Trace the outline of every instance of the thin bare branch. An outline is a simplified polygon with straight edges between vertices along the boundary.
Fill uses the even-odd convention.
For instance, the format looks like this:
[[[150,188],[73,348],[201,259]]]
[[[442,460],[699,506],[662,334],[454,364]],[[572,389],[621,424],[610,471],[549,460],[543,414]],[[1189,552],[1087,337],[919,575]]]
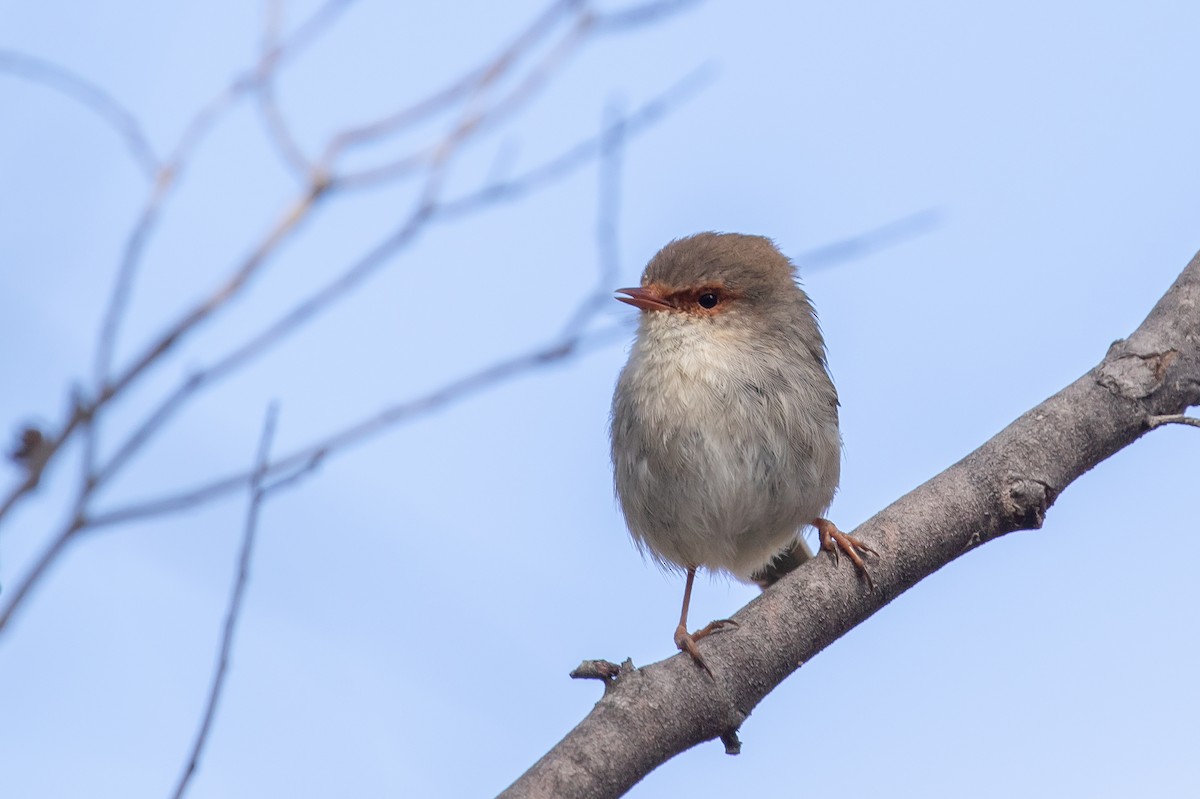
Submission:
[[[447,205],[435,202],[436,181],[431,180],[412,214],[401,225],[345,271],[315,291],[266,328],[207,367],[192,373],[156,407],[117,449],[95,477],[96,484],[104,484],[160,430],[195,394],[211,387],[272,349],[372,276],[412,242],[426,223],[440,220]],[[518,198],[534,188],[543,187],[570,174],[607,150],[611,162],[602,170],[601,213],[602,271],[592,297],[580,303],[563,335],[568,339],[578,333],[600,305],[600,297],[606,302],[614,280],[616,251],[615,241],[607,241],[615,223],[618,184],[615,175],[617,152],[629,134],[640,132],[690,96],[700,84],[691,76],[628,117],[609,120],[599,137],[582,143],[507,183],[512,188],[497,193],[490,185],[479,190],[480,202],[471,202],[471,194],[454,200],[455,216],[482,210],[490,205]],[[519,188],[525,180],[531,181],[528,189]]]
[[[207,296],[146,344],[124,369],[110,376],[118,334],[147,242],[183,167],[208,131],[233,104],[276,74],[279,66],[319,33],[349,2],[330,2],[282,43],[273,45],[280,21],[268,19],[268,40],[257,68],[239,76],[201,108],[186,127],[174,151],[158,171],[155,186],[128,238],[101,330],[94,367],[94,386],[90,393],[81,392],[71,415],[55,433],[46,434],[45,459],[27,470],[26,479],[14,487],[0,505],[0,519],[38,484],[42,471],[72,435],[85,431],[82,479],[71,524],[60,533],[8,597],[0,618],[0,631],[66,547],[81,532],[131,518],[143,518],[245,485],[251,475],[217,481],[185,495],[93,516],[88,508],[96,490],[110,480],[195,393],[253,360],[351,290],[403,248],[431,221],[452,219],[499,202],[516,199],[579,168],[600,152],[599,141],[585,142],[529,172],[444,203],[438,197],[445,168],[463,143],[533,98],[599,17],[580,11],[579,20],[503,97],[486,107],[475,107],[470,97],[455,127],[426,159],[427,182],[415,210],[398,229],[320,291],[306,299],[259,334],[207,368],[188,376],[115,451],[108,462],[97,468],[97,422],[109,404],[244,291],[320,203],[344,187],[319,174],[236,268]],[[580,328],[539,349],[486,368],[427,395],[388,408],[270,466],[274,486],[289,485],[314,468],[331,452],[347,447],[386,428],[531,369],[584,352],[620,332],[616,327],[584,334]],[[607,133],[624,137],[652,123],[695,86],[674,89]],[[583,3],[563,2],[561,9],[574,9]],[[485,87],[494,79],[483,76]]]
[[[145,372],[147,368],[192,333],[213,314],[237,296],[246,288],[282,242],[292,235],[320,200],[324,190],[321,185],[312,186],[284,212],[261,243],[247,256],[233,274],[206,298],[192,308],[138,356],[131,365],[114,380],[103,388],[95,403],[97,409],[122,391]]]
[[[5,630],[17,610],[24,603],[33,587],[37,585],[85,525],[84,518],[77,516],[54,536],[49,545],[45,548],[32,565],[21,577],[14,588],[5,594],[6,603],[0,608],[0,631]]]
[[[215,384],[269,350],[349,292],[380,267],[397,251],[407,246],[422,228],[433,207],[428,199],[424,199],[401,227],[380,243],[348,270],[310,295],[271,325],[221,358],[208,368],[192,373],[158,406],[145,419],[117,449],[99,472],[97,482],[104,483],[147,443],[160,428],[198,392]]]
[[[560,340],[492,364],[418,397],[396,403],[333,434],[278,459],[268,467],[268,476],[274,476],[316,466],[330,456],[351,448],[389,429],[464,399],[518,376],[604,347],[629,335],[629,330],[624,325],[614,325],[579,335],[567,341]],[[250,474],[241,472],[213,480],[197,487],[157,498],[141,501],[92,515],[88,520],[89,530],[176,512],[203,504],[246,485]]]
[[[277,405],[272,404],[267,411],[250,480],[250,495],[234,581],[227,607],[218,654],[200,725],[173,794],[173,799],[182,799],[196,771],[213,723],[228,671],[229,661],[247,584],[261,507],[266,494],[264,480],[278,415]]]
[[[281,66],[289,62],[301,54],[315,41],[331,29],[341,15],[358,1],[356,0],[327,0],[289,35],[276,37],[275,52],[268,53],[277,66]]]
[[[597,257],[599,269],[596,282],[591,292],[577,307],[564,328],[563,335],[569,337],[576,334],[592,321],[602,304],[610,303],[620,269],[619,243],[620,189],[621,167],[625,137],[625,128],[615,100],[606,111],[600,151],[596,228]]]
[[[272,48],[261,54],[257,63],[234,77],[224,88],[203,105],[186,128],[169,162],[180,165],[206,135],[216,121],[235,104],[250,93],[257,90],[264,75],[274,76],[287,64],[303,53],[310,45],[331,28],[338,16],[357,0],[328,0],[291,34],[283,38]]]
[[[516,87],[501,99],[488,106],[484,102],[484,92],[499,73],[487,70],[466,98],[466,106],[451,132],[434,143],[392,162],[353,172],[338,174],[333,179],[339,187],[364,188],[404,177],[431,160],[438,157],[448,143],[456,147],[469,137],[475,137],[498,125],[529,101],[558,70],[564,60],[579,47],[586,37],[591,17],[581,16],[544,58],[530,69]]]
[[[88,414],[91,419],[109,403],[223,306],[234,299],[246,288],[282,242],[294,232],[317,205],[326,188],[325,184],[314,184],[285,211],[260,244],[248,255],[230,278],[205,299],[180,318],[144,350],[141,355],[114,380],[109,380],[108,374],[120,322],[124,315],[137,265],[148,236],[158,218],[168,183],[160,182],[129,239],[99,339],[95,364],[95,395],[88,400]],[[104,467],[98,469],[95,460],[97,430],[94,422],[85,428],[83,467],[86,484],[95,486],[110,478],[114,470],[113,461],[122,462],[132,453],[121,451],[129,447],[128,441]],[[151,413],[135,435],[137,448],[143,445],[148,433],[158,428],[175,411],[174,407],[160,407]],[[171,397],[164,405],[177,405]]]
[[[12,50],[0,50],[0,72],[45,86],[73,99],[91,111],[117,134],[139,167],[148,178],[154,179],[160,169],[160,160],[136,116],[108,91],[63,66]]]
[[[381,119],[342,131],[331,139],[320,161],[326,172],[331,171],[338,157],[347,150],[371,142],[396,131],[406,128],[420,121],[449,108],[500,77],[559,22],[565,13],[581,5],[580,0],[557,0],[526,29],[511,41],[501,53],[469,71],[463,76],[418,102]]]
[[[442,202],[438,210],[439,220],[445,220],[477,211],[478,207],[504,200],[518,199],[562,178],[596,159],[604,145],[605,139],[612,133],[611,128],[594,137],[583,140],[557,156],[510,178],[486,185],[481,188]],[[712,81],[715,71],[711,65],[706,65],[692,72],[619,123],[627,138],[650,127]]]
[[[435,205],[430,198],[434,195],[445,165],[465,139],[497,117],[510,112],[529,99],[552,74],[553,68],[573,45],[572,38],[555,49],[517,88],[482,117],[471,114],[436,148],[431,174],[439,180],[431,182],[417,211],[398,232],[379,245],[358,264],[324,290],[325,297],[314,295],[265,332],[227,358],[230,370],[274,343],[378,268],[394,252],[409,242],[434,213]],[[100,384],[93,411],[111,399],[223,305],[240,292],[282,239],[313,208],[320,197],[345,185],[341,179],[330,183],[316,182],[230,280],[207,300],[197,306],[149,347],[123,374],[110,384]],[[144,234],[131,239],[131,255],[123,264],[101,337],[97,367],[98,377],[106,372],[116,337],[116,329],[124,309]],[[160,409],[149,416],[141,431],[135,434],[134,451],[173,411]],[[190,394],[208,379],[191,378],[179,390]],[[147,208],[145,230],[152,226],[158,205],[157,201]],[[120,464],[132,453],[124,445],[115,460]],[[282,50],[268,48],[266,57],[282,58]],[[163,404],[179,408],[179,403],[172,395]],[[112,472],[111,463],[102,470],[106,476]]]
[[[653,24],[700,4],[700,0],[658,0],[629,6],[628,8],[607,12],[597,16],[597,25],[607,32],[614,32]]]
[[[346,132],[334,138],[321,161],[324,172],[332,174],[337,157],[349,147],[378,139],[404,128],[432,114],[449,108],[459,101],[467,103],[468,109],[453,136],[478,136],[496,127],[526,105],[562,67],[567,60],[595,38],[651,23],[695,3],[687,2],[654,2],[607,14],[596,14],[578,0],[559,0],[492,61],[473,70],[445,90],[383,120]],[[333,180],[342,185],[358,187],[370,186],[405,176],[429,160],[441,144],[435,143],[390,162],[366,169],[337,175]],[[521,58],[549,35],[567,12],[575,12],[574,20],[539,61],[528,68],[520,82],[505,95],[489,104],[485,103],[486,93],[519,64]]]
[[[110,481],[129,460],[136,455],[171,418],[206,384],[215,381],[214,370],[210,369],[192,373],[157,406],[142,421],[134,430],[116,449],[105,463],[92,471],[92,482],[97,486],[101,486]]]
[[[832,242],[809,251],[797,258],[797,264],[803,273],[865,257],[909,239],[921,236],[936,228],[941,223],[941,212],[934,207],[916,212],[847,238]]]
[[[2,521],[17,503],[37,487],[47,466],[81,425],[89,419],[88,410],[74,403],[68,416],[59,428],[57,435],[49,436],[41,430],[37,431],[41,439],[36,456],[21,463],[24,473],[24,477],[14,485],[0,502],[0,521]]]
[[[1156,416],[1148,418],[1147,423],[1150,430],[1168,424],[1176,424],[1188,426],[1200,427],[1200,418],[1191,417],[1183,414],[1176,414],[1172,415]]]
[[[284,164],[302,181],[309,181],[317,171],[316,167],[300,146],[286,121],[275,92],[277,59],[281,51],[278,44],[283,23],[284,0],[267,0],[257,83],[257,108],[263,121],[264,126]]]
[[[220,359],[211,367],[194,373],[182,382],[135,430],[118,448],[96,477],[96,484],[104,483],[147,443],[160,428],[200,390],[212,385],[258,357],[340,299],[389,260],[392,255],[407,246],[422,229],[436,207],[445,161],[452,152],[446,149],[442,159],[433,165],[415,208],[403,224],[349,269],[299,303],[270,326]]]
[[[95,392],[99,397],[107,382],[121,322],[125,314],[141,257],[165,202],[196,149],[220,118],[265,80],[273,80],[280,67],[297,56],[331,26],[339,14],[354,0],[328,0],[291,35],[263,52],[257,65],[237,76],[201,107],[186,126],[171,154],[154,172],[155,183],[125,245],[113,291],[105,311],[98,340],[94,369]],[[314,184],[324,190],[323,181],[314,179]]]
[[[93,379],[94,391],[98,394],[108,379],[114,353],[120,321],[124,317],[131,292],[137,265],[140,261],[147,242],[158,221],[163,201],[171,185],[170,171],[162,171],[124,244],[118,272],[106,310],[97,342],[96,354],[93,365]],[[89,430],[85,456],[85,467],[90,474],[94,464],[94,430]]]

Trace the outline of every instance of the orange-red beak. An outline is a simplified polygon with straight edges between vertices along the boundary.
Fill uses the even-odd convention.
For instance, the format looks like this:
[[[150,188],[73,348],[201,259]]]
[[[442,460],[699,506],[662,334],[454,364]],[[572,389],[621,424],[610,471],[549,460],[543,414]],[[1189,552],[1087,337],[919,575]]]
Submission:
[[[616,289],[616,293],[629,295],[614,297],[618,300],[634,306],[644,311],[669,310],[675,310],[675,305],[655,289],[646,287]]]

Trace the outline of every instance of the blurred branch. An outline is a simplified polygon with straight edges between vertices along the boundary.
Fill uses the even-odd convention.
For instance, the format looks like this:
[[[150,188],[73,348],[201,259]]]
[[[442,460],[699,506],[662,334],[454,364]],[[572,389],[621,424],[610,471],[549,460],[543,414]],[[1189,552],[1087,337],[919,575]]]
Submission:
[[[700,4],[700,0],[658,0],[654,2],[645,2],[614,11],[611,11],[597,17],[596,24],[607,32],[616,32],[657,23],[686,9]]]
[[[877,227],[808,251],[796,259],[797,265],[803,273],[865,257],[908,240],[928,233],[940,224],[942,215],[938,209],[929,208],[919,211]]]
[[[279,476],[300,469],[316,468],[329,456],[350,448],[402,423],[406,423],[518,376],[601,348],[629,335],[629,329],[620,325],[612,325],[590,332],[577,334],[494,363],[417,397],[395,403],[370,416],[272,462],[266,472],[271,476]],[[246,484],[248,473],[240,472],[171,495],[137,502],[90,516],[86,522],[89,530],[185,510],[205,503],[236,490]]]
[[[268,0],[264,16],[264,25],[258,75],[257,106],[266,129],[283,161],[299,179],[307,181],[313,179],[316,168],[297,142],[278,104],[275,92],[275,71],[280,52],[279,45],[280,31],[283,24],[284,0]]]
[[[704,657],[714,674],[711,678],[684,653],[640,669],[623,669],[585,719],[501,795],[505,797],[617,797],[668,759],[704,741],[721,739],[728,749],[737,747],[736,731],[767,694],[803,664],[923,578],[972,549],[1012,531],[1040,528],[1049,507],[1076,478],[1144,435],[1157,418],[1178,418],[1187,407],[1200,404],[1200,257],[1196,256],[1131,337],[1113,344],[1103,361],[1075,382],[1020,417],[977,450],[877,514],[852,533],[881,553],[872,567],[876,590],[868,591],[853,569],[839,568],[830,558],[817,558],[792,572],[736,614],[737,629],[704,639]]]
[[[519,375],[617,340],[628,333],[624,326],[612,326],[585,333],[587,325],[609,299],[619,265],[618,236],[621,155],[629,122],[611,105],[596,144],[599,157],[599,192],[597,218],[598,275],[596,287],[578,303],[560,335],[544,346],[491,365],[419,397],[397,403],[322,440],[283,457],[269,466],[269,474],[280,474],[298,468],[314,468],[328,456],[362,442],[385,430]],[[335,283],[318,291],[279,322],[207,370],[196,373],[147,420],[155,428],[193,392],[255,356],[324,307],[388,255],[390,249],[403,244],[412,228],[407,225],[387,240]],[[100,527],[178,511],[210,501],[244,484],[249,475],[238,473],[169,496],[136,503],[92,516],[88,526]],[[680,97],[676,90],[650,104],[655,113],[647,115],[645,107],[633,118],[641,124],[665,112],[664,97]],[[573,156],[578,147],[568,152],[569,159],[555,158],[550,164],[566,163],[572,169],[585,162]],[[130,440],[140,446],[154,430],[142,428]],[[493,194],[486,188],[480,196],[507,198],[513,193]],[[536,169],[527,174],[544,175],[545,169]],[[459,206],[477,209],[487,204]],[[121,450],[116,457],[126,457]]]
[[[94,369],[95,394],[102,395],[107,382],[121,322],[126,312],[136,273],[148,240],[156,225],[164,204],[194,152],[219,119],[243,97],[261,87],[264,81],[270,81],[282,66],[298,55],[330,27],[339,15],[354,0],[328,0],[290,36],[265,48],[256,67],[236,77],[201,107],[186,126],[170,156],[156,171],[154,185],[128,238],[120,261],[112,295],[106,308],[98,341]],[[317,195],[325,188],[321,181],[313,180]],[[97,407],[106,401],[96,398]],[[314,194],[311,186],[305,193]]]
[[[141,170],[152,180],[157,174],[161,163],[136,116],[109,92],[63,66],[12,50],[0,50],[0,72],[45,86],[78,102],[88,109],[117,134]]]
[[[557,0],[524,31],[516,37],[501,53],[469,71],[463,76],[414,104],[375,121],[349,128],[334,136],[329,143],[321,160],[324,170],[331,172],[339,156],[347,150],[370,142],[411,126],[482,90],[502,76],[529,50],[551,31],[555,25],[566,12],[581,5],[577,0]]]
[[[607,108],[603,135],[601,139],[596,224],[596,239],[598,270],[596,282],[590,294],[581,301],[565,326],[563,336],[571,336],[584,329],[602,305],[611,304],[620,266],[619,247],[620,179],[626,131],[622,116],[615,101]]]
[[[128,460],[138,452],[168,420],[199,392],[214,385],[270,350],[370,277],[413,240],[424,224],[440,220],[448,206],[462,215],[523,196],[529,191],[564,177],[599,155],[603,159],[601,168],[600,255],[602,267],[596,289],[578,305],[563,335],[544,349],[515,358],[529,367],[545,362],[545,353],[563,351],[574,352],[576,345],[585,343],[580,333],[602,303],[609,299],[616,268],[615,221],[617,197],[617,153],[630,129],[639,132],[689,96],[698,82],[690,79],[652,101],[629,118],[610,118],[600,135],[507,182],[508,190],[496,192],[493,186],[485,186],[473,194],[461,196],[450,205],[433,202],[420,203],[404,224],[331,282],[318,289],[269,326],[210,365],[191,374],[147,416],[141,425],[120,445],[108,463],[101,467],[97,482],[104,483]],[[215,493],[202,489],[186,492],[190,495],[216,496],[237,486],[246,476],[215,480],[214,484],[228,487]],[[328,444],[305,449],[330,454]],[[498,371],[501,376],[513,374],[507,367]],[[293,461],[280,468],[289,469]],[[587,157],[577,157],[582,150]],[[96,518],[106,519],[109,513]]]
[[[595,137],[583,140],[557,156],[511,178],[498,180],[466,194],[442,201],[439,206],[439,220],[446,220],[475,212],[480,207],[501,201],[518,199],[562,179],[600,156],[606,140],[614,131],[610,128]],[[652,126],[712,81],[715,71],[709,65],[691,72],[674,85],[627,117],[617,123],[623,130],[623,138],[627,139]]]
[[[185,166],[214,123],[247,93],[259,90],[277,146],[287,150],[294,141],[281,116],[270,109],[275,100],[269,85],[282,65],[322,34],[350,2],[328,2],[287,37],[279,38],[283,22],[278,4],[268,9],[260,61],[204,104],[188,123],[170,157],[157,168],[155,183],[128,237],[98,339],[92,388],[77,392],[68,417],[55,429],[41,432],[37,456],[20,461],[24,476],[0,502],[0,522],[35,486],[71,438],[82,432],[81,478],[71,518],[17,582],[0,611],[0,631],[72,540],[88,529],[191,504],[190,499],[160,501],[97,515],[90,508],[97,491],[116,477],[124,466],[201,390],[245,366],[339,300],[405,248],[431,221],[452,219],[524,195],[571,173],[601,152],[597,141],[587,140],[520,176],[444,202],[439,196],[444,173],[464,143],[526,105],[559,70],[562,59],[595,33],[640,25],[631,8],[612,19],[589,12],[583,2],[557,2],[495,59],[475,72],[474,89],[450,93],[466,102],[458,119],[433,148],[421,151],[419,169],[423,182],[416,205],[395,231],[320,289],[207,368],[185,377],[102,462],[97,430],[107,411],[139,380],[163,363],[183,342],[243,294],[319,206],[354,185],[354,181],[308,169],[299,150],[286,157],[306,178],[306,184],[250,252],[202,299],[142,346],[129,363],[112,374],[116,342],[146,245]],[[541,348],[490,366],[418,399],[396,404],[268,467],[268,473],[278,481],[294,480],[296,470],[314,467],[328,454],[388,427],[527,370],[580,353],[615,333],[611,329],[585,334],[577,330]],[[474,101],[555,27],[551,23],[573,12],[577,20],[507,91],[484,107]],[[645,128],[688,94],[679,86],[619,124],[623,135]],[[207,498],[246,484],[252,475],[245,474],[187,494]],[[327,152],[338,152],[337,142],[355,142],[369,133],[335,135]],[[655,3],[642,22],[658,19],[668,8],[688,5]],[[395,132],[395,116],[389,124],[369,135]]]
[[[156,410],[149,414],[140,429],[124,443],[103,471],[105,480],[184,404],[190,395],[226,376],[268,350],[373,273],[413,239],[423,223],[458,218],[495,204],[516,200],[563,179],[602,155],[605,144],[618,132],[622,139],[648,129],[712,81],[712,67],[704,67],[693,72],[625,118],[617,119],[598,136],[581,141],[557,156],[511,178],[490,183],[475,191],[426,207],[419,207],[402,226],[338,278],[315,293],[271,326],[206,369],[193,373]],[[142,217],[131,240],[131,247],[140,248],[148,226],[154,224],[152,215]],[[106,335],[100,339],[111,344],[112,336]],[[136,256],[127,253],[126,263]]]
[[[227,607],[217,659],[201,722],[185,765],[172,795],[174,799],[182,799],[197,768],[209,735],[225,682],[237,624],[240,617],[262,504],[267,495],[264,480],[279,409],[273,404],[267,412],[250,481],[250,495],[234,581]]]
[[[638,14],[640,6],[607,14],[597,14],[579,0],[559,0],[493,59],[473,69],[444,89],[383,119],[342,132],[331,139],[318,168],[322,174],[335,174],[337,159],[348,149],[384,138],[460,103],[465,106],[455,130],[443,139],[390,162],[357,171],[338,174],[333,180],[341,187],[361,188],[404,177],[438,154],[445,146],[467,136],[478,136],[495,128],[528,103],[562,67],[566,60],[594,39],[647,24],[694,4],[690,2],[651,3],[654,13]],[[515,87],[499,99],[487,104],[487,94],[520,66],[523,58],[543,44],[546,39],[551,41],[543,58],[527,68]],[[550,35],[562,19],[573,13],[572,23],[554,40]]]

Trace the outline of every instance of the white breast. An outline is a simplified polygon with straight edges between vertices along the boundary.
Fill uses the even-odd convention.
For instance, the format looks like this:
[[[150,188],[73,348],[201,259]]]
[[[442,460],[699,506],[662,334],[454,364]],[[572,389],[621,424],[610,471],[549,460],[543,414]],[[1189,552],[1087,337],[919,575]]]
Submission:
[[[749,348],[720,325],[671,313],[645,314],[639,336],[619,381],[613,407],[613,452],[615,484],[629,528],[636,542],[664,564],[722,569],[746,580],[793,540],[796,530],[826,510],[839,480],[840,446],[833,389],[821,364],[792,362],[770,346]]]

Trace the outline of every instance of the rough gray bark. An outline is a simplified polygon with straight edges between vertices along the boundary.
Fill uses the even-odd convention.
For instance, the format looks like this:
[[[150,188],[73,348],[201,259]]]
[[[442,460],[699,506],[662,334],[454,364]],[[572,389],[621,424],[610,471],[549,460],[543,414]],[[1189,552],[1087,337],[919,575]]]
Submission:
[[[1011,531],[1041,527],[1047,508],[1071,482],[1154,427],[1159,417],[1176,415],[1200,402],[1200,257],[1198,253],[1132,336],[1114,343],[1098,366],[1019,418],[971,454],[880,512],[853,532],[881,553],[871,564],[876,590],[869,593],[852,568],[836,568],[829,558],[819,558],[790,574],[735,615],[740,627],[705,640],[703,652],[716,677],[712,680],[682,654],[637,670],[627,665],[607,684],[604,697],[578,726],[501,795],[505,797],[618,797],[661,763],[701,742],[722,737],[728,746],[737,740],[733,734],[757,704],[794,670],[917,582],[968,551]]]

